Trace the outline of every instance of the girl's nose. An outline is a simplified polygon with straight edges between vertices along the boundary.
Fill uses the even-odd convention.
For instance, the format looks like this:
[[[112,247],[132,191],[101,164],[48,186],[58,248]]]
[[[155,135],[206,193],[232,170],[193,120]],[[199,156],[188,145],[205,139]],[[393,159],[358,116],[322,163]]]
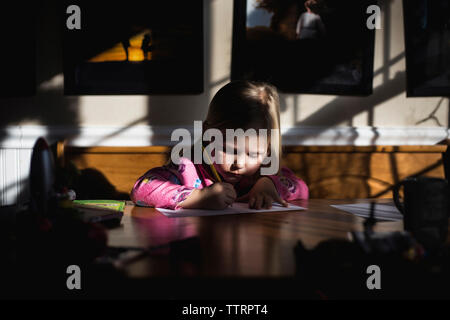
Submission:
[[[231,165],[230,169],[231,171],[235,171],[239,170],[243,168],[243,164],[241,163],[238,162],[240,161],[235,160],[233,164]]]

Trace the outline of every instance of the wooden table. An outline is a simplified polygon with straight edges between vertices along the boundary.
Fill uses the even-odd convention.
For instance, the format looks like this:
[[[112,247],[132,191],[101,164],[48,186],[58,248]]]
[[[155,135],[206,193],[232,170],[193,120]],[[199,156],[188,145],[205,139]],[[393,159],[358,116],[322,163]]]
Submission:
[[[293,276],[295,272],[295,258],[293,250],[300,239],[306,248],[311,249],[324,240],[333,239],[348,239],[348,232],[355,230],[363,230],[364,219],[331,207],[332,204],[339,204],[368,202],[370,200],[339,200],[311,199],[307,201],[295,201],[294,204],[307,208],[308,210],[273,213],[264,213],[198,217],[167,218],[155,209],[127,205],[121,226],[109,231],[109,245],[113,247],[148,248],[160,247],[147,257],[128,264],[125,268],[126,274],[133,278],[168,276],[244,277],[284,278]],[[169,257],[167,244],[171,242],[197,236],[201,254],[196,261],[178,261],[176,266]],[[403,221],[381,222],[376,224],[375,231],[392,231],[403,230]],[[378,203],[392,202],[388,199],[379,199]]]

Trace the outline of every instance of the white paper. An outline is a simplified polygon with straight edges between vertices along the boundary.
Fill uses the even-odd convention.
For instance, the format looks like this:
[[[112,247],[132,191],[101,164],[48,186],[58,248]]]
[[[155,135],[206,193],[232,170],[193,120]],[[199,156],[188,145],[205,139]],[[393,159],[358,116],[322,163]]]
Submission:
[[[271,209],[263,209],[257,210],[248,208],[248,203],[234,202],[232,206],[225,209],[219,210],[192,209],[182,209],[174,210],[162,208],[155,208],[161,213],[168,217],[183,217],[206,216],[212,216],[233,214],[248,213],[278,212],[283,211],[306,210],[302,207],[290,204],[289,207],[284,207],[277,203],[273,203]]]
[[[402,214],[399,211],[393,204],[375,204],[374,209],[374,216],[376,220],[395,221],[402,220],[403,218]],[[331,205],[333,207],[361,217],[368,218],[370,215],[370,211],[371,203],[359,203],[355,204]]]

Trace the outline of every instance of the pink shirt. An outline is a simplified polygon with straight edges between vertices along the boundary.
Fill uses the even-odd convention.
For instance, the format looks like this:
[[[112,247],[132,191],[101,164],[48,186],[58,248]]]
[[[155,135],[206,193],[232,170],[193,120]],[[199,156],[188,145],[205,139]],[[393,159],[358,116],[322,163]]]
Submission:
[[[186,158],[181,158],[179,165],[172,164],[151,169],[137,180],[131,192],[131,199],[136,205],[175,209],[179,209],[181,202],[187,198],[193,190],[205,188],[216,182],[212,175],[205,169],[206,164],[195,164],[190,160]],[[307,185],[301,179],[297,178],[291,170],[283,167],[278,175],[267,176],[272,180],[280,196],[286,201],[300,199],[308,199],[309,194]],[[252,187],[251,179],[244,177],[233,185],[238,197],[247,193]]]

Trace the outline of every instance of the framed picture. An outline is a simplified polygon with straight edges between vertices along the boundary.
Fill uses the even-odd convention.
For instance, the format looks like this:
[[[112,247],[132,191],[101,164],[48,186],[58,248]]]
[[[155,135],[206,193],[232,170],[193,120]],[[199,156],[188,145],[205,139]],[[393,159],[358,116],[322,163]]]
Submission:
[[[374,49],[374,30],[369,29],[366,22],[369,16],[366,12],[369,5],[376,4],[376,1],[360,0],[235,0],[234,15],[232,70],[231,78],[270,82],[286,93],[301,93],[347,95],[368,95],[372,93]]]
[[[0,87],[0,97],[26,97],[34,95],[36,90],[36,20],[37,4],[33,2],[24,2],[19,0],[17,1],[8,1],[2,5],[2,17],[0,20],[0,36],[2,44],[2,48],[0,51],[0,65],[2,84]]]
[[[84,0],[66,2],[66,6],[77,5],[81,11],[80,29],[69,29],[65,24],[70,15],[66,13],[64,22],[64,90],[66,95],[97,94],[198,94],[203,92],[203,7],[202,0],[194,0],[184,1],[180,0],[170,1],[151,0],[145,1],[131,0],[124,2],[114,2],[102,0],[91,1]]]
[[[405,34],[406,60],[407,84],[407,96],[411,97],[428,96],[450,96],[450,0],[408,0],[403,2]]]

